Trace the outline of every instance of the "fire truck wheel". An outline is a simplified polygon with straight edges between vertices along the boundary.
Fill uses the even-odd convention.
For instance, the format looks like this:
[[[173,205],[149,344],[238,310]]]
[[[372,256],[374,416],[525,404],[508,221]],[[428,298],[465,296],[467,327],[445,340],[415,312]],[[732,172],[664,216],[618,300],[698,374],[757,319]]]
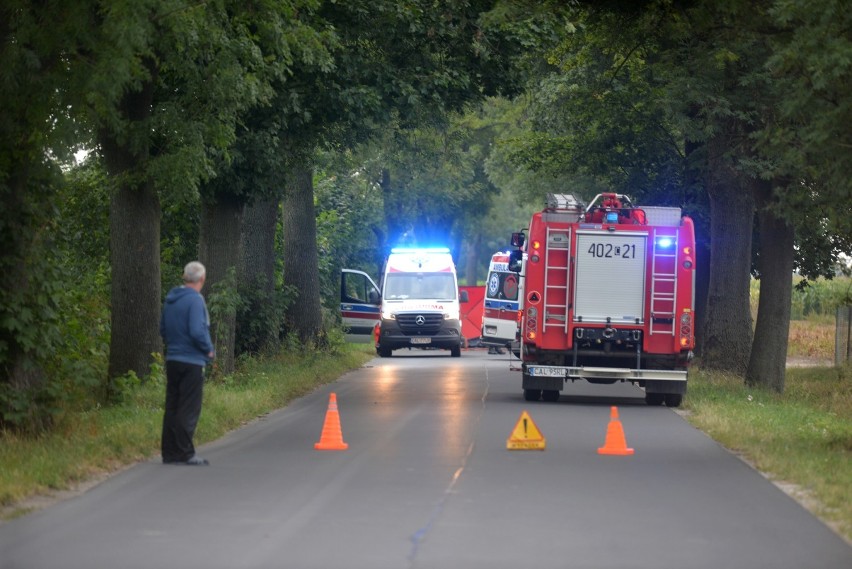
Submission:
[[[659,406],[663,404],[665,399],[665,395],[660,393],[645,393],[645,400],[647,405],[655,406]]]
[[[541,398],[542,394],[542,390],[538,389],[524,389],[524,399],[527,401],[537,401]]]
[[[547,402],[557,402],[560,397],[560,392],[557,390],[543,390],[542,395],[542,399]]]
[[[460,357],[461,355],[461,349],[460,345],[455,347],[451,348],[451,357]]]
[[[675,408],[680,406],[682,402],[683,396],[682,394],[665,394],[665,403],[667,407]]]
[[[391,357],[392,355],[392,351],[390,348],[379,347],[377,350],[379,356],[384,358],[385,357]]]

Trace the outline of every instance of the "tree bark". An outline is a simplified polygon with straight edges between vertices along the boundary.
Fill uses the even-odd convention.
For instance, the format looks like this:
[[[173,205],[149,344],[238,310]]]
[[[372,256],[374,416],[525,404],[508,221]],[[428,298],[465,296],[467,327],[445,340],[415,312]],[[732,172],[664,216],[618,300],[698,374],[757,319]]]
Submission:
[[[298,298],[286,310],[286,321],[289,330],[296,334],[302,343],[307,344],[319,339],[322,329],[322,317],[320,295],[318,251],[316,240],[316,221],[315,217],[312,168],[303,164],[294,166],[287,176],[283,206],[284,250],[284,282],[295,287],[298,292]]]
[[[701,366],[706,369],[743,374],[747,371],[752,340],[752,323],[749,298],[752,235],[754,219],[754,202],[750,191],[742,187],[738,174],[724,155],[729,149],[727,136],[718,135],[708,143],[708,180],[706,186],[710,200],[711,232],[710,275],[708,289]]]
[[[481,232],[477,231],[467,242],[467,254],[465,266],[465,281],[468,286],[475,286],[478,281],[478,272],[480,265],[480,259],[482,247],[482,236]],[[488,278],[486,273],[485,278]]]
[[[243,218],[238,279],[238,289],[244,301],[249,302],[245,309],[247,315],[263,315],[276,308],[274,303],[275,283],[275,239],[281,199],[281,197],[268,198],[246,207]],[[277,342],[280,326],[265,325],[250,327],[238,318],[236,333],[237,356],[243,350],[254,352],[260,351]],[[268,325],[272,323],[264,319]]]
[[[200,229],[200,261],[205,265],[207,273],[205,292],[211,312],[211,335],[216,351],[216,360],[219,371],[226,375],[233,373],[235,358],[235,333],[237,308],[236,299],[237,286],[236,275],[240,258],[240,238],[244,205],[240,199],[231,196],[219,195],[212,201],[203,202]]]
[[[764,386],[780,393],[784,390],[791,304],[795,233],[793,228],[785,219],[779,218],[771,208],[772,200],[772,190],[769,183],[761,180],[757,182],[755,194],[758,208],[759,238],[760,242],[759,251],[760,294],[754,340],[745,381],[747,385]]]
[[[118,182],[110,203],[111,311],[111,331],[109,369],[109,377],[114,378],[131,371],[141,378],[149,373],[153,354],[162,350],[159,326],[161,307],[160,242],[161,207],[156,191],[144,171],[149,155],[148,145],[133,144],[127,132],[100,131],[99,139],[107,170],[111,178]],[[131,123],[129,129],[145,129],[144,124],[150,115],[153,98],[153,82],[148,82],[138,91],[125,94],[120,105],[120,113]]]

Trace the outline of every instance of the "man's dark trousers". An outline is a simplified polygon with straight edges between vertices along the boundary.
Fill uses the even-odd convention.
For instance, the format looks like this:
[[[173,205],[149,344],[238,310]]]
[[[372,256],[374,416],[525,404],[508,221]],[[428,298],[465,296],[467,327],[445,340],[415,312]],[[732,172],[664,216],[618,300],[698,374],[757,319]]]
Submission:
[[[203,366],[175,361],[166,361],[167,380],[165,408],[163,423],[161,449],[163,462],[184,462],[194,456],[193,436],[200,416],[203,387]]]

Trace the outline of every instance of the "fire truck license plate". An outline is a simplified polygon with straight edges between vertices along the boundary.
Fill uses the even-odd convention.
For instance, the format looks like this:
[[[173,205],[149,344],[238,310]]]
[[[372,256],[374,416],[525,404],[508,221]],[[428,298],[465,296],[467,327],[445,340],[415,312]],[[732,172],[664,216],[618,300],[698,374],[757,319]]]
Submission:
[[[565,370],[560,368],[532,367],[530,367],[529,370],[531,376],[544,377],[565,377]]]
[[[431,338],[427,337],[414,337],[410,339],[411,344],[430,344],[431,342]]]

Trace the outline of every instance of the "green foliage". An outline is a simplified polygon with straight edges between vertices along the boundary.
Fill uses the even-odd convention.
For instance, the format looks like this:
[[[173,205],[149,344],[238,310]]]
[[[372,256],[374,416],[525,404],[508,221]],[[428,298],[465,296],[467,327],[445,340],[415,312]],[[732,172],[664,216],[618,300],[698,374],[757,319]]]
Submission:
[[[363,270],[375,276],[381,268],[381,253],[377,254],[379,244],[376,230],[383,227],[381,195],[373,173],[366,169],[351,152],[336,153],[321,153],[315,176],[315,200],[321,295],[327,308],[336,311],[339,299],[340,269],[347,268]]]
[[[268,353],[273,353],[279,348],[284,329],[284,316],[288,307],[296,298],[296,291],[292,286],[278,285],[269,296],[266,284],[260,279],[252,283],[243,283],[239,291],[240,301],[236,315],[236,353],[238,357]]]
[[[796,286],[793,292],[793,298],[791,318],[795,320],[803,319],[812,316],[823,316],[834,317],[838,307],[852,305],[852,279],[847,277],[829,280],[819,279],[812,281],[799,280],[800,284],[804,282],[805,286]]]

